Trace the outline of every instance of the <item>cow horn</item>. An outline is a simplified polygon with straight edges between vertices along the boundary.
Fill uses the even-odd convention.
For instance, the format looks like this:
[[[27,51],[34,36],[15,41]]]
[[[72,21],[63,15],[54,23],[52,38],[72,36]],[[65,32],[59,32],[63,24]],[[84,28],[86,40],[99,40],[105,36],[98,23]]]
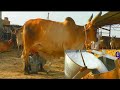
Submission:
[[[90,18],[89,17],[88,21],[89,23],[92,19],[93,17],[93,13]]]
[[[101,10],[100,12],[92,21],[93,24],[94,22],[95,24],[96,20],[99,20],[97,19],[101,16],[102,12]]]

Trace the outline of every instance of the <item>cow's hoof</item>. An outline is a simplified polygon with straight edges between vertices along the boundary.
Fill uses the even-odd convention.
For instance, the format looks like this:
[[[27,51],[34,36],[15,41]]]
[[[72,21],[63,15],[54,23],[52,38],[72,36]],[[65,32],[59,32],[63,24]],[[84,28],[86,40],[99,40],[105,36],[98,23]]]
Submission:
[[[27,72],[24,72],[24,75],[29,75],[31,73]]]
[[[30,74],[30,70],[24,70],[24,75],[29,75]]]
[[[40,69],[42,70],[39,70],[39,72],[48,72],[44,69]]]

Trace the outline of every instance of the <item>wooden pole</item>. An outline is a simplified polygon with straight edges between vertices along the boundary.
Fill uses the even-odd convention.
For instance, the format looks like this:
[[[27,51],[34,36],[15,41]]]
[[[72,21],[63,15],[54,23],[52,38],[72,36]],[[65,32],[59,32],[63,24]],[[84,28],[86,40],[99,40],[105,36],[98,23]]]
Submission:
[[[111,34],[111,26],[110,24],[109,36],[110,38]]]
[[[101,29],[100,36],[102,36],[102,31]]]
[[[49,12],[47,18],[49,21]]]

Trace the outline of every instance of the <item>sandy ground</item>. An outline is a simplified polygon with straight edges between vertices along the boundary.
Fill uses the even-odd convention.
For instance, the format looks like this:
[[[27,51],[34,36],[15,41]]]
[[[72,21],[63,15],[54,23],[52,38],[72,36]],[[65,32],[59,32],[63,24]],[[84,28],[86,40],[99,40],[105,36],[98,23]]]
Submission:
[[[63,79],[64,77],[64,58],[56,59],[57,62],[52,64],[51,69],[52,70],[48,73],[50,74],[46,74],[45,72],[39,72],[38,74],[24,75],[23,70],[22,61],[17,55],[17,51],[12,49],[13,50],[7,51],[9,52],[0,53],[0,79]],[[107,50],[106,52],[111,55],[114,56],[116,51],[120,51],[120,50]],[[93,77],[92,73],[89,73],[89,74],[82,78],[85,79],[92,79]],[[45,69],[47,69],[48,68],[46,64]]]

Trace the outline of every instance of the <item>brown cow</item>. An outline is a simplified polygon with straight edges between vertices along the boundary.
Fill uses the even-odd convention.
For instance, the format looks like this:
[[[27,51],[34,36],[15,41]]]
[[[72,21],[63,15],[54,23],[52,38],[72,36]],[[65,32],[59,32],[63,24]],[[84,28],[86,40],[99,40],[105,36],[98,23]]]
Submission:
[[[116,35],[115,37],[111,37],[110,43],[111,49],[119,49],[120,47],[120,38],[116,38]]]
[[[106,47],[104,41],[103,37],[102,39],[103,36],[100,37],[99,45],[99,49],[105,49]]]
[[[5,52],[9,50],[13,44],[13,43],[12,39],[11,39],[7,41],[1,40],[0,41],[0,52]]]
[[[16,39],[18,50],[18,56],[20,52],[20,45],[21,47],[21,51],[22,49],[23,43],[22,36],[22,32],[23,34],[22,29],[23,31],[22,27],[16,30]]]
[[[86,27],[82,26],[76,25],[73,19],[69,17],[66,18],[64,22],[58,22],[49,20],[41,19],[33,19],[29,20],[24,24],[23,29],[23,47],[24,47],[21,58],[23,58],[24,62],[24,74],[29,74],[29,65],[28,60],[30,52],[31,53],[39,52],[40,56],[46,59],[47,60],[54,60],[47,57],[49,56],[52,57],[52,56],[57,57],[64,56],[64,50],[68,50],[69,49],[73,50],[78,49],[83,49],[83,46],[85,43],[86,40],[86,43],[91,43],[91,41],[96,41],[96,31],[93,26],[93,25],[95,22],[95,20],[91,20],[93,16],[91,16],[88,22],[85,26]],[[95,17],[97,20],[97,17],[101,16],[102,13],[101,12]],[[86,32],[86,36],[85,34]]]

